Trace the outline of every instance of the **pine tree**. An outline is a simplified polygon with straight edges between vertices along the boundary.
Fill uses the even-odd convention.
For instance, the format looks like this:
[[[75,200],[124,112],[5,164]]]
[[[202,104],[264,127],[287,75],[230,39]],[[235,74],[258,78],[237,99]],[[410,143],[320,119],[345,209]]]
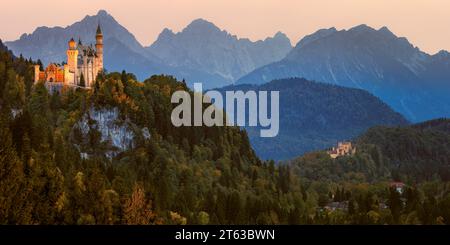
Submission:
[[[122,83],[126,84],[128,80],[127,74],[125,70],[122,70],[121,77],[121,79]]]
[[[39,58],[37,61],[37,63],[39,66],[40,71],[44,71],[44,67],[42,62]]]
[[[53,151],[51,151],[48,144],[42,145],[39,153],[34,153],[32,157],[33,161],[30,167],[30,184],[31,190],[30,199],[33,203],[33,218],[37,224],[58,224],[58,219],[59,213],[64,207],[64,203],[61,199],[65,197],[64,190],[64,178],[60,170],[55,165],[53,161]],[[57,203],[61,203],[58,208]]]
[[[23,170],[23,165],[16,153],[12,145],[10,132],[5,125],[3,119],[0,119],[0,197],[0,224],[31,224],[31,211],[27,201],[27,195],[28,191],[24,173]]]
[[[350,200],[348,206],[348,214],[350,215],[354,215],[356,212],[355,202],[352,200]]]
[[[50,109],[49,94],[44,84],[43,83],[39,83],[35,85],[28,104],[28,111],[32,113],[32,126],[31,133],[32,131],[31,140],[33,144],[33,149],[38,149],[45,144],[50,144],[50,141],[54,140],[49,138],[49,134],[52,129],[51,126],[52,116]]]
[[[301,213],[298,207],[296,207],[290,212],[289,217],[289,224],[292,225],[297,225],[301,224]]]
[[[79,86],[84,87],[86,86],[85,81],[85,79],[83,73],[81,73],[80,78]]]
[[[28,164],[31,157],[31,152],[32,154],[31,147],[31,141],[29,136],[27,132],[25,132],[23,136],[22,143],[22,157],[24,165],[24,169],[26,169],[27,168],[29,164]]]
[[[388,205],[390,209],[395,223],[398,223],[401,214],[402,208],[402,202],[400,198],[400,194],[396,189],[391,187],[389,190],[389,194]]]

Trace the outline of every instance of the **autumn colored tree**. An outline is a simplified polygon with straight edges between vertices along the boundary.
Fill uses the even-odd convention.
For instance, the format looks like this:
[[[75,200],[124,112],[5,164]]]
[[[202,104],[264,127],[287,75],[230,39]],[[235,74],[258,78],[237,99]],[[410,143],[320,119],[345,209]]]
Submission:
[[[123,223],[131,225],[143,225],[154,224],[157,218],[156,214],[151,210],[152,206],[151,201],[147,200],[145,194],[143,187],[139,184],[136,183],[133,189],[131,196],[125,200],[123,207],[124,216],[123,217]]]

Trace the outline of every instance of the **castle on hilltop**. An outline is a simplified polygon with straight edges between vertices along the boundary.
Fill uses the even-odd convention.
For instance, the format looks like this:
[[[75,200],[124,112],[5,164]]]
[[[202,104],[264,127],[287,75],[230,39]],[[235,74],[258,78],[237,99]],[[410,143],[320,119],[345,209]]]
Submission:
[[[67,57],[67,64],[60,65],[53,63],[49,64],[42,72],[39,65],[35,65],[35,82],[42,81],[51,86],[56,85],[64,86],[65,85],[69,86],[91,88],[94,84],[97,74],[103,70],[103,35],[99,24],[96,31],[96,41],[95,48],[91,45],[83,45],[80,39],[77,45],[73,38],[68,43],[68,50],[66,51]]]
[[[333,148],[327,152],[330,156],[330,157],[334,159],[340,156],[353,155],[356,153],[356,148],[352,146],[352,143],[350,142],[338,142],[338,146]]]

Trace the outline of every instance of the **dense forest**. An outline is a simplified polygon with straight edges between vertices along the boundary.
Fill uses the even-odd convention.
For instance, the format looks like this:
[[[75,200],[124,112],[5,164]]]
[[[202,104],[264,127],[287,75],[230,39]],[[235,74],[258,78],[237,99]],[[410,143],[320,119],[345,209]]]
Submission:
[[[438,119],[419,124],[401,127],[376,127],[372,128],[355,140],[356,148],[356,155],[338,157],[337,159],[331,159],[326,152],[313,152],[288,162],[296,174],[301,177],[305,188],[310,187],[322,189],[319,203],[322,207],[335,209],[331,218],[327,216],[323,222],[340,223],[375,223],[380,224],[389,223],[412,224],[450,224],[450,119]],[[397,191],[393,183],[402,183],[403,187],[401,191]]]
[[[169,76],[155,76],[138,83],[132,74],[118,73],[100,74],[93,89],[65,89],[50,92],[43,83],[32,84],[32,62],[21,57],[16,58],[2,51],[0,65],[1,118],[0,124],[0,223],[5,224],[269,224],[288,223],[296,203],[303,203],[300,186],[294,179],[286,178],[289,174],[284,167],[260,161],[251,148],[245,132],[235,127],[192,127],[176,128],[172,126],[170,119],[173,106],[170,102],[170,96],[174,90],[188,90],[185,84]],[[105,136],[105,131],[108,127],[118,134]]]
[[[360,139],[361,148],[356,155],[333,160],[322,152],[308,154],[289,163],[277,164],[273,161],[261,161],[252,150],[246,132],[236,127],[173,127],[170,118],[174,105],[169,102],[173,90],[189,90],[184,81],[177,81],[171,76],[154,76],[140,83],[134,75],[124,71],[99,74],[93,89],[49,89],[43,82],[34,84],[32,66],[36,63],[21,57],[15,57],[3,47],[0,55],[0,224],[409,224],[450,224],[450,186],[445,181],[448,175],[428,174],[409,179],[410,168],[391,168],[391,162],[420,159],[396,154],[392,147],[399,143],[418,156],[422,156],[417,144],[407,146],[398,135],[370,133]],[[440,166],[448,166],[448,138],[431,129],[434,125],[422,125],[417,129],[409,129],[400,135],[408,134],[409,130],[417,130],[426,135],[410,135],[412,142],[431,144],[430,155],[423,155],[422,160],[429,159]],[[404,181],[408,185],[402,194],[388,185],[391,180]],[[399,142],[386,143],[383,135]],[[439,132],[445,132],[445,127],[439,125]],[[446,173],[432,168],[433,173]]]

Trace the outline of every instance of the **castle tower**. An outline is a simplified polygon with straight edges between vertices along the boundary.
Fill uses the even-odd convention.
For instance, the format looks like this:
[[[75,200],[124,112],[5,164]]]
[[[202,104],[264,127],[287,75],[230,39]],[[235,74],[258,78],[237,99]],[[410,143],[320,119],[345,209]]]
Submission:
[[[101,30],[100,25],[98,25],[96,33],[96,43],[95,47],[96,47],[97,58],[96,66],[97,64],[96,70],[96,74],[102,70],[103,70],[103,35]]]
[[[36,84],[39,80],[40,70],[40,65],[34,65],[34,74],[35,76],[34,81]]]
[[[76,48],[76,44],[73,38],[68,42],[69,48],[66,53],[67,53],[67,64],[70,72],[72,72],[76,74],[78,65],[78,49]]]

